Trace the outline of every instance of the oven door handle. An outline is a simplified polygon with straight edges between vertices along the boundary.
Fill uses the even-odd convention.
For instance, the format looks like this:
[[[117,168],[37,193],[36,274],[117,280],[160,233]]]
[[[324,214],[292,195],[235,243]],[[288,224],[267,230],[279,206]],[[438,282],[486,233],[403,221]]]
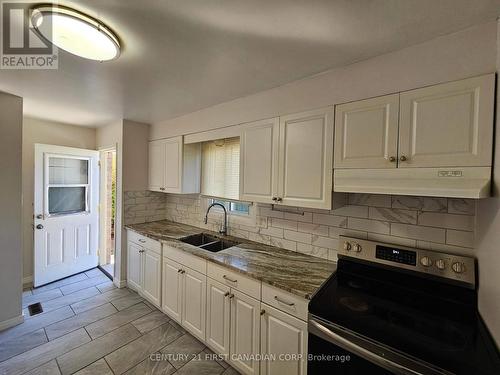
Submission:
[[[426,375],[449,374],[448,372],[439,370],[435,368],[427,366],[424,364],[418,364],[407,358],[402,359],[405,363],[405,364],[398,363],[391,359],[384,357],[357,344],[342,335],[343,333],[341,329],[337,330],[337,332],[332,331],[335,327],[327,327],[319,321],[309,316],[309,333],[315,335],[332,343],[354,354],[394,373],[404,375]],[[409,368],[412,364],[414,368]]]

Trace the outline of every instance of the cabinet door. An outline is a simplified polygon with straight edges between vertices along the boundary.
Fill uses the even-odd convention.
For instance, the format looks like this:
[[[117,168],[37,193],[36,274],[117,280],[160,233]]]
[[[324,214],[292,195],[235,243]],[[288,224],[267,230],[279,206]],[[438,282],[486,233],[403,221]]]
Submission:
[[[399,108],[399,94],[395,94],[335,106],[335,136],[334,159],[334,168],[396,168],[398,136]]]
[[[243,129],[240,138],[240,199],[246,201],[269,203],[273,203],[272,198],[277,196],[277,178],[279,135],[279,117],[261,121],[250,124]]]
[[[152,303],[157,306],[161,306],[161,256],[157,253],[146,248],[143,254],[143,286],[142,290],[144,297]]]
[[[242,374],[260,374],[260,362],[255,359],[260,352],[260,301],[232,289],[231,293],[231,337],[230,344],[231,362]]]
[[[279,183],[278,192],[283,204],[302,207],[331,209],[333,161],[333,106],[303,113],[285,116],[280,118]]]
[[[165,144],[165,191],[172,193],[182,193],[182,180],[183,146],[183,137],[181,136],[164,140]]]
[[[182,276],[180,272],[182,269],[181,265],[164,257],[162,263],[163,263],[162,280],[162,310],[173,319],[179,323],[181,323],[182,301]]]
[[[196,337],[202,341],[205,341],[206,306],[206,276],[185,267],[184,266],[183,281],[183,297],[182,320],[182,326]]]
[[[163,140],[158,140],[149,142],[149,169],[148,173],[149,183],[149,190],[158,191],[163,191],[164,187],[165,179],[164,181],[165,175],[165,144]]]
[[[399,167],[423,167],[490,166],[492,161],[493,112],[494,100],[494,74],[477,77],[423,88],[402,93],[400,97],[400,144],[399,148],[400,158]]]
[[[211,347],[213,351],[219,354],[229,355],[229,341],[230,319],[230,301],[229,297],[230,292],[230,288],[214,280],[207,278],[207,316],[206,339],[207,345]]]
[[[261,373],[264,375],[305,375],[307,367],[307,323],[264,304],[261,305],[265,312],[261,317],[261,352],[264,357],[272,358],[274,356],[275,360],[263,360],[261,363]]]
[[[128,241],[127,246],[127,286],[132,289],[137,291],[141,291],[142,287],[142,247],[132,242]]]

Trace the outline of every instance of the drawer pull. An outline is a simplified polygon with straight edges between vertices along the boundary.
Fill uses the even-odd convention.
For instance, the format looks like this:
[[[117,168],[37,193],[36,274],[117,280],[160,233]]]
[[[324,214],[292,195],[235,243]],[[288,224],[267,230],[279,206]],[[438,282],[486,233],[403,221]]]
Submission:
[[[225,275],[223,275],[223,278],[228,281],[235,283],[238,281],[236,279],[232,279]]]
[[[277,296],[274,296],[274,299],[278,302],[284,304],[288,306],[293,306],[296,304],[292,302],[287,302],[281,299]]]
[[[144,239],[138,239],[139,242],[144,243],[147,241]]]

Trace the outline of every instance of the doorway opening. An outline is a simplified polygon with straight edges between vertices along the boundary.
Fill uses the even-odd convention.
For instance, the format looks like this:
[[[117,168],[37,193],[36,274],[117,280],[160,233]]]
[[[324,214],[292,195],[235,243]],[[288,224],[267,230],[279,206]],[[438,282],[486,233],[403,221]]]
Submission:
[[[116,148],[101,150],[100,155],[101,177],[101,198],[100,207],[101,235],[99,257],[99,268],[111,278],[114,278],[115,252],[115,240],[116,196]]]

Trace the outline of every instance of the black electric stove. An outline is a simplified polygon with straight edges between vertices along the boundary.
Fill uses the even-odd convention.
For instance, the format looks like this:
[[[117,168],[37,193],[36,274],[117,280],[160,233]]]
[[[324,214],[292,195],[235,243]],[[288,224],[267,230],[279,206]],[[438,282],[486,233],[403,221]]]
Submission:
[[[478,313],[474,259],[446,254],[413,249],[344,237],[340,238],[345,248],[339,256],[337,271],[311,300],[309,307],[309,350],[308,375],[329,374],[455,374],[477,375],[500,374],[500,357],[495,345]]]

